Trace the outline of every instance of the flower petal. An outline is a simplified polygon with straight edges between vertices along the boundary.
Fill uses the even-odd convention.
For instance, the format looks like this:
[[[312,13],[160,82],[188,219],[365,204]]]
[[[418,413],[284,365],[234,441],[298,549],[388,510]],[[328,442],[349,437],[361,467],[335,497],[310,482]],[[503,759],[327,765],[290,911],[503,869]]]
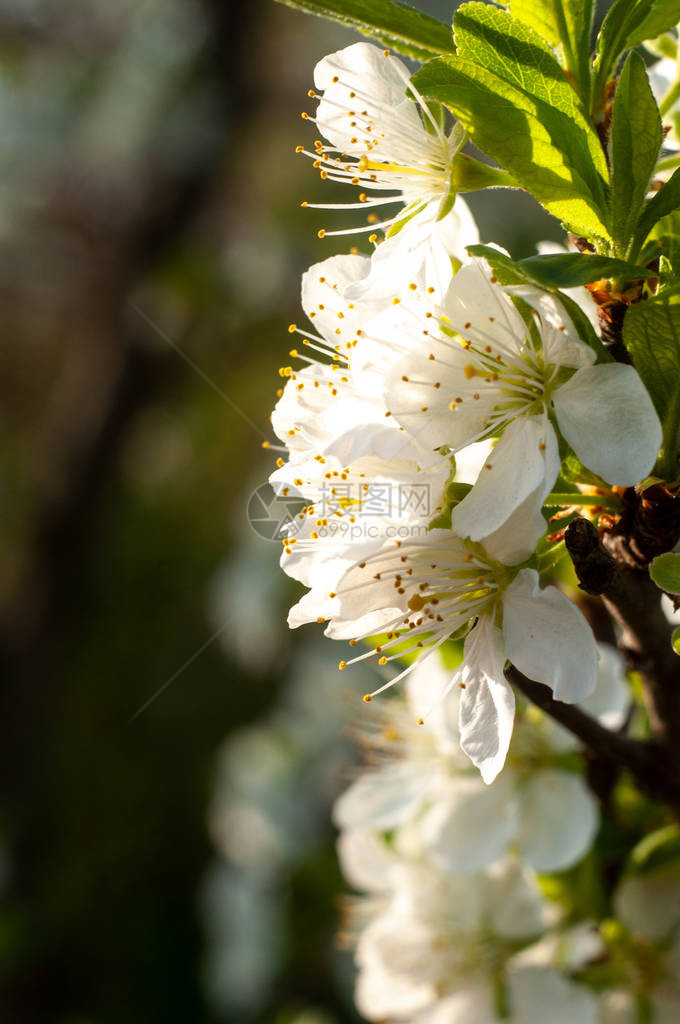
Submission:
[[[487,263],[480,259],[473,259],[462,267],[455,276],[444,301],[444,312],[451,327],[463,337],[482,347],[492,342],[509,352],[519,352],[527,336],[527,327],[508,294],[491,279],[493,275]]]
[[[357,42],[322,59],[314,69],[314,82],[317,89],[325,92],[317,108],[316,121],[318,130],[343,153],[362,156],[366,151],[366,144],[375,142],[374,135],[366,131],[364,125],[381,124],[385,119],[384,110],[399,107],[400,120],[412,123],[414,131],[423,132],[416,105],[406,99],[406,86],[410,73],[403,63],[393,56],[386,60],[381,48],[366,42]],[[400,157],[399,144],[405,145],[398,133],[394,139],[381,138],[380,158],[384,161]],[[356,124],[350,112],[359,102],[366,115]]]
[[[340,829],[372,828],[379,830],[388,830],[406,823],[415,812],[431,785],[431,764],[405,760],[388,763],[376,770],[363,772],[336,801],[333,812],[333,822]]]
[[[302,275],[301,288],[302,306],[307,316],[313,321],[314,327],[334,346],[353,339],[356,331],[367,317],[376,315],[384,305],[368,295],[365,302],[349,304],[344,294],[349,285],[361,280],[368,274],[370,267],[370,258],[359,254],[344,254],[333,256],[312,266]]]
[[[546,923],[546,910],[545,903],[533,872],[516,857],[506,857],[490,866],[485,875],[485,916],[492,931],[501,936],[511,939],[526,938],[539,935],[544,931]]]
[[[570,703],[584,700],[595,689],[598,657],[596,644],[587,621],[577,607],[555,587],[551,586],[541,590],[538,585],[538,574],[533,570],[525,569],[520,571],[503,595],[503,634],[507,656],[519,670],[532,679],[544,683],[552,688],[555,699]]]
[[[607,729],[619,729],[625,720],[632,698],[627,681],[625,660],[619,650],[607,643],[598,644],[599,659],[596,688],[592,696],[583,702],[583,709],[597,718]]]
[[[520,804],[520,827],[518,842],[522,856],[537,872],[550,873],[566,869],[581,859],[590,847],[598,826],[599,817],[596,803],[580,775],[562,771],[542,770],[526,781],[519,790]]]
[[[517,804],[514,798],[514,779],[504,773],[487,787],[479,777],[457,776],[432,792],[432,805],[418,822],[421,841],[436,863],[448,871],[463,874],[479,871],[503,855],[517,830]]]
[[[444,999],[438,1001],[436,1005],[418,1016],[412,1024],[480,1024],[498,1024],[499,1019],[495,1009],[492,989],[490,985],[471,982]]]
[[[619,886],[614,897],[614,907],[616,914],[627,928],[651,942],[659,942],[669,937],[680,923],[680,865],[674,860],[643,875],[635,875],[625,878]]]
[[[369,892],[378,892],[389,889],[391,884],[391,869],[395,860],[395,855],[375,832],[359,829],[351,829],[342,832],[337,841],[337,851],[343,874],[351,886]]]
[[[513,1024],[534,1024],[539,1021],[554,1024],[598,1024],[598,1002],[593,992],[585,986],[574,983],[554,968],[544,967],[526,967],[508,972]]]
[[[462,199],[458,198],[452,211],[439,223],[437,217],[441,200],[437,198],[423,204],[395,235],[388,236],[372,254],[369,272],[361,279],[349,284],[344,293],[346,299],[377,302],[395,298],[403,293],[413,279],[421,275],[430,292],[431,302],[441,301],[454,276],[452,258],[461,259],[465,257],[465,246],[475,244],[478,239],[477,229],[469,209]]]
[[[539,417],[521,417],[511,423],[487,460],[472,490],[455,508],[452,515],[452,525],[459,535],[479,541],[499,530],[526,501],[530,508],[524,507],[521,516],[514,519],[507,533],[508,550],[520,550],[520,556],[513,561],[525,560],[533,552],[536,542],[545,530],[545,521],[530,513],[532,508],[540,511],[543,499],[552,486],[559,470],[559,457],[554,430],[546,419]],[[505,539],[499,536],[493,539],[499,547]]]
[[[635,369],[619,363],[608,363],[581,369],[553,395],[554,408],[560,431],[583,464],[611,484],[623,486],[635,485],[651,471],[656,460],[662,437],[660,422],[650,398]]]
[[[491,783],[503,767],[512,734],[515,704],[513,691],[505,679],[503,672],[505,660],[501,633],[492,623],[488,616],[481,616],[477,624],[465,640],[463,665],[460,671],[461,687],[459,722],[462,749],[479,769],[485,783]]]

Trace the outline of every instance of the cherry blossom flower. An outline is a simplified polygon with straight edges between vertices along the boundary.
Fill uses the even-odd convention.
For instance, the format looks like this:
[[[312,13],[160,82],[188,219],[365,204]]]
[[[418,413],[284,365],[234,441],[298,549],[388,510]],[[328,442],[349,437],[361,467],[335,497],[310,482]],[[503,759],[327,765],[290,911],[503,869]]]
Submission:
[[[303,348],[291,351],[291,357],[306,364],[300,369],[286,366],[280,371],[287,382],[271,418],[274,430],[283,442],[290,459],[279,458],[270,481],[280,496],[299,495],[307,501],[284,544],[283,570],[313,589],[290,611],[289,625],[327,618],[334,607],[331,596],[338,578],[362,555],[378,551],[386,536],[412,536],[412,530],[424,534],[443,502],[444,485],[451,472],[450,460],[419,445],[386,412],[381,395],[358,392],[349,360],[363,322],[382,306],[368,300],[347,301],[342,287],[360,277],[369,261],[366,256],[336,256],[312,267],[302,278],[302,305],[315,331],[310,332],[291,325],[292,331],[302,338]]]
[[[343,832],[345,874],[351,877],[362,877],[363,865],[376,859],[370,852],[370,837],[389,831],[392,845],[401,855],[427,856],[447,871],[466,874],[479,871],[503,855],[513,843],[527,864],[540,872],[562,871],[580,860],[591,846],[599,819],[598,808],[580,773],[560,768],[561,738],[542,728],[546,720],[525,714],[516,724],[508,762],[493,783],[486,787],[461,751],[458,724],[460,690],[454,688],[441,700],[451,675],[439,658],[418,666],[407,680],[408,701],[396,699],[382,704],[376,717],[361,727],[370,760],[368,766],[336,801],[333,820]],[[619,708],[619,687],[625,691],[624,670],[620,664],[614,688],[608,649],[604,648],[596,691],[585,703],[589,708],[598,707],[600,721],[610,721]],[[348,833],[362,833],[365,839],[347,839]],[[422,726],[416,723],[426,713]]]
[[[358,937],[356,956],[358,971],[356,998],[359,1011],[370,1020],[408,1021],[414,1024],[493,1024],[505,1019],[513,1024],[543,1024],[547,1019],[556,1024],[596,1024],[597,1000],[553,965],[523,960],[523,950],[528,950],[546,927],[549,911],[531,874],[517,861],[506,858],[477,876],[448,875],[426,864],[393,863],[388,871],[392,887],[368,907],[368,921]]]
[[[447,134],[440,117],[424,102],[411,82],[409,70],[399,59],[369,43],[359,42],[324,58],[315,68],[314,79],[319,103],[314,120],[326,143],[317,139],[314,152],[308,152],[324,179],[352,184],[362,190],[356,204],[302,204],[324,209],[373,209],[397,205],[399,209],[382,220],[371,212],[368,227],[319,232],[320,236],[352,233],[358,230],[370,230],[372,241],[377,241],[376,229],[387,231],[387,237],[376,249],[366,276],[347,290],[348,297],[392,295],[394,275],[415,275],[423,265],[429,278],[442,293],[452,277],[451,255],[463,259],[464,247],[479,241],[476,227],[465,201],[456,197],[451,180],[453,161],[467,137],[457,125]]]
[[[675,1024],[680,1017],[680,868],[677,860],[672,860],[642,874],[625,876],[614,895],[614,909],[622,931],[616,930],[612,948],[613,956],[625,966],[622,972],[629,986],[616,989],[603,995],[602,1024],[636,1024],[641,1018],[655,1024]]]
[[[521,522],[527,541],[525,559],[546,527],[540,509],[558,474],[560,463],[558,437],[552,420],[583,464],[611,485],[634,485],[652,470],[661,441],[661,426],[648,394],[633,367],[617,363],[594,364],[595,352],[579,340],[570,321],[553,297],[536,293],[533,323],[527,324],[505,289],[496,281],[483,260],[475,260],[459,269],[440,307],[428,308],[427,295],[413,299],[409,311],[400,303],[397,314],[384,312],[372,321],[355,366],[363,360],[363,372],[372,374],[387,350],[402,353],[385,378],[385,401],[390,415],[426,448],[456,451],[484,437],[500,437],[470,494],[455,507],[451,521],[458,534],[480,541],[510,520]]]
[[[576,606],[555,587],[539,588],[537,572],[502,563],[502,530],[494,541],[494,557],[480,545],[469,545],[447,529],[431,529],[425,539],[385,541],[379,550],[365,556],[334,580],[333,598],[318,603],[319,615],[331,617],[325,634],[355,644],[378,633],[387,635],[375,647],[349,661],[340,662],[341,669],[370,657],[378,657],[380,666],[402,658],[405,653],[415,653],[426,661],[452,633],[473,624],[464,641],[464,661],[448,683],[461,689],[459,722],[461,747],[489,783],[503,767],[512,733],[515,706],[513,692],[503,673],[507,658],[529,677],[550,685],[557,699],[567,702],[581,701],[592,693],[596,680],[597,650],[590,628]],[[364,699],[369,699],[393,685],[413,669],[409,666]],[[512,535],[507,542],[514,549],[517,540]]]

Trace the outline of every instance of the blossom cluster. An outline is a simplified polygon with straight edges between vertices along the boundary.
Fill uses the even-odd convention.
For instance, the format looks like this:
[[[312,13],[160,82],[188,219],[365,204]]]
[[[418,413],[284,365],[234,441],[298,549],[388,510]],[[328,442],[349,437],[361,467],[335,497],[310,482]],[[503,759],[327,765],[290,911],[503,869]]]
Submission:
[[[349,881],[367,894],[353,906],[347,927],[357,936],[358,1007],[370,1019],[428,1024],[600,1020],[604,1009],[591,990],[573,980],[604,948],[587,925],[572,933],[538,887],[537,874],[564,871],[586,855],[598,826],[598,810],[577,764],[569,763],[566,735],[520,710],[514,740],[515,694],[505,675],[507,662],[565,703],[591,703],[591,713],[623,721],[626,702],[623,670],[611,649],[599,649],[587,620],[573,599],[541,576],[539,554],[550,549],[547,509],[566,458],[582,469],[585,483],[570,487],[575,508],[642,481],[655,466],[662,437],[658,414],[634,367],[601,359],[555,292],[503,283],[486,260],[466,253],[480,240],[472,215],[452,184],[466,134],[417,91],[403,62],[372,44],[360,42],[321,60],[314,73],[315,123],[320,137],[305,152],[325,180],[356,186],[359,200],[335,208],[367,209],[373,253],[335,255],[311,267],[302,278],[302,304],[309,326],[289,325],[297,340],[271,422],[283,448],[271,481],[279,495],[300,494],[305,503],[283,541],[282,568],[308,589],[289,613],[289,624],[326,623],[326,635],[356,649],[338,664],[341,671],[368,661],[384,673],[366,703],[404,679],[408,698],[390,695],[372,705],[367,746],[373,763],[336,803],[341,857]],[[446,669],[439,654],[451,650],[451,637],[458,643],[459,662]],[[605,1019],[618,1021],[615,997]]]
[[[595,642],[580,609],[555,587],[542,588],[531,557],[548,527],[542,510],[560,471],[561,454],[569,450],[608,487],[634,485],[653,468],[662,436],[655,409],[633,366],[599,362],[555,296],[523,287],[520,299],[500,283],[484,260],[465,257],[464,247],[479,240],[469,213],[460,198],[450,207],[451,164],[462,141],[455,125],[448,135],[409,82],[408,71],[399,60],[369,43],[357,43],[319,62],[314,76],[320,99],[314,120],[321,135],[312,154],[323,175],[388,195],[358,203],[398,203],[404,208],[381,225],[388,235],[371,256],[336,255],[310,268],[302,278],[302,304],[313,329],[290,328],[302,341],[290,354],[298,365],[281,367],[286,384],[271,421],[287,452],[270,479],[282,495],[293,487],[307,503],[284,542],[283,569],[310,589],[290,612],[289,625],[328,620],[327,636],[370,647],[339,667],[372,657],[382,667],[414,654],[425,661],[454,633],[466,631],[464,661],[449,683],[460,688],[460,745],[489,783],[502,768],[512,732],[514,697],[503,671],[507,659],[532,679],[548,684],[560,701],[582,701],[594,691],[597,663]],[[457,502],[457,458],[481,440],[490,442],[471,489]],[[402,502],[375,512],[374,493],[417,494],[427,488],[428,503]],[[371,695],[408,674],[409,665]]]

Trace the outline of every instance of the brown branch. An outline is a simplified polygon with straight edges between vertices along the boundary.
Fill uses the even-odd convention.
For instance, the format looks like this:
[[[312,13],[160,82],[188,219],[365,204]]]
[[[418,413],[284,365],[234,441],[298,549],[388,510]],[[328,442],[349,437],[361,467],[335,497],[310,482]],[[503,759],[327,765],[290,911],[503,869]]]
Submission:
[[[656,739],[645,741],[628,737],[623,734],[606,729],[596,719],[582,711],[579,707],[554,700],[550,687],[525,677],[515,666],[510,666],[505,673],[509,682],[534,704],[577,737],[588,751],[592,751],[601,759],[630,772],[641,791],[652,798],[666,801],[673,809],[676,816],[680,818],[680,776],[670,758],[667,746]]]
[[[656,738],[667,745],[676,769],[676,774],[680,775],[680,661],[670,645],[671,628],[660,605],[661,593],[645,570],[635,569],[618,561],[601,540],[596,527],[585,518],[573,520],[565,532],[565,543],[571,556],[581,588],[591,594],[600,594],[606,608],[622,631],[618,646],[626,655],[631,667],[640,673],[653,732]],[[621,558],[619,537],[607,538],[611,547]]]

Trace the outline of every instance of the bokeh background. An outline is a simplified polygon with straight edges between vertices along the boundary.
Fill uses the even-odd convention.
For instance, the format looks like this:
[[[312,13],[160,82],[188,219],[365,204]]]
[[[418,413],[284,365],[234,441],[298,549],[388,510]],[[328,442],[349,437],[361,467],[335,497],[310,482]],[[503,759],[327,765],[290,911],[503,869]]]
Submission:
[[[329,201],[331,189],[293,149],[314,136],[300,118],[317,59],[355,40],[354,34],[265,0],[70,0],[0,0],[0,281],[3,327],[0,351],[0,662],[3,680],[0,701],[0,1019],[9,1024],[346,1024],[357,1020],[351,1001],[351,959],[335,940],[343,907],[329,809],[356,761],[349,728],[368,682],[358,671],[337,680],[338,649],[313,626],[289,634],[284,618],[299,589],[278,571],[278,545],[257,536],[247,519],[248,496],[267,479],[274,459],[261,447],[289,343],[288,322],[299,318],[299,279],[306,266],[351,245],[352,239],[317,240],[320,214],[299,208],[301,199]],[[538,239],[559,239],[561,229],[524,196],[505,194],[471,198],[483,238],[528,256]],[[418,5],[448,22],[451,4],[433,1]],[[325,216],[324,227],[347,226],[347,216]]]

